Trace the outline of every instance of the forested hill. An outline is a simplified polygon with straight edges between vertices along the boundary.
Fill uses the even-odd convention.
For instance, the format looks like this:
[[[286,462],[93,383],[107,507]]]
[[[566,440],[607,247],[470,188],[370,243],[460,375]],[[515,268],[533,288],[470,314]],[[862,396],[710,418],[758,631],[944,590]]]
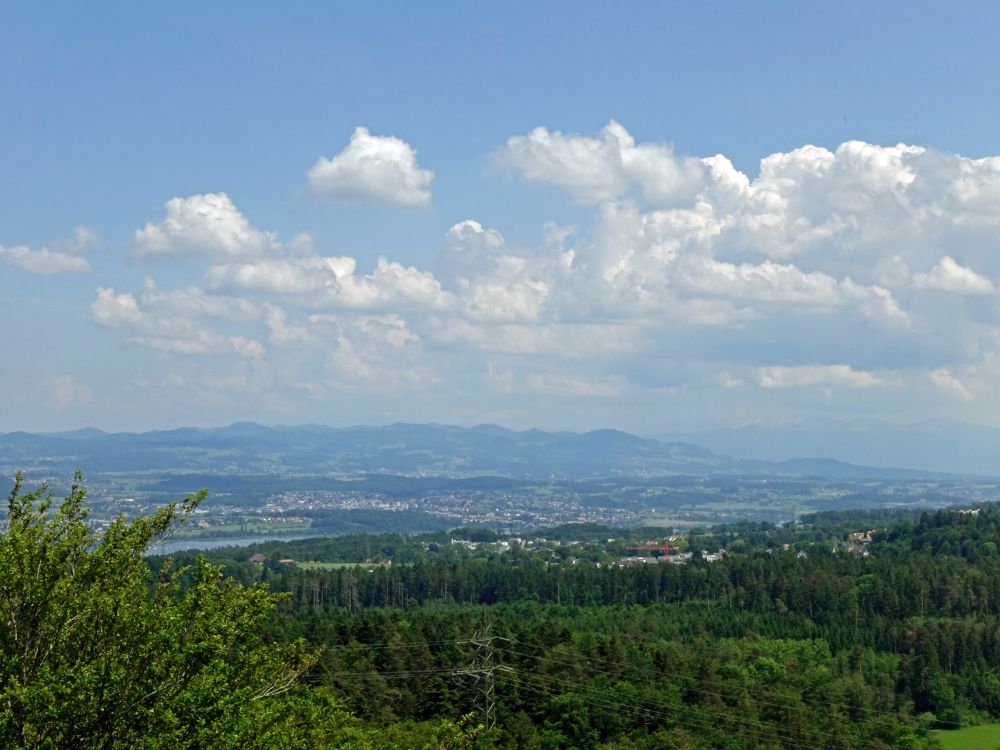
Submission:
[[[800,459],[779,463],[736,459],[684,442],[662,442],[608,429],[583,433],[508,430],[491,424],[468,428],[431,424],[395,424],[390,426],[335,428],[318,425],[271,428],[252,423],[238,423],[226,427],[207,429],[187,428],[139,433],[107,433],[94,429],[48,434],[16,432],[0,434],[0,472],[19,470],[69,473],[82,465],[90,475],[138,472],[195,472],[231,475],[401,474],[406,475],[590,478],[594,477],[732,474],[757,474],[781,476],[822,476],[860,479],[945,476],[912,470],[873,468],[820,459]]]
[[[909,520],[895,524],[874,538],[873,551],[885,555],[904,556],[908,553],[918,553],[931,556],[959,556],[973,563],[991,564],[996,562],[1000,540],[1000,505],[988,504],[981,507],[967,509],[945,510],[920,515],[918,519]]]
[[[337,691],[361,717],[384,722],[450,717],[478,709],[468,672],[485,637],[491,645],[498,729],[480,739],[482,748],[578,748],[610,750],[668,748],[938,748],[932,730],[1000,720],[1000,507],[988,503],[980,508],[902,515],[884,510],[815,514],[796,524],[740,523],[671,537],[670,544],[693,553],[688,557],[634,557],[655,530],[572,525],[515,538],[472,529],[421,536],[356,536],[214,551],[209,555],[244,582],[263,581],[287,595],[272,626],[276,638],[305,637],[324,654],[311,680]]]

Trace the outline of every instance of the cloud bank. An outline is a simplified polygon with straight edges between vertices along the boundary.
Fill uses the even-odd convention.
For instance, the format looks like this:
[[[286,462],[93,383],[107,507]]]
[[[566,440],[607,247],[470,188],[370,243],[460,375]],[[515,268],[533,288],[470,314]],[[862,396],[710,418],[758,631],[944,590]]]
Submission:
[[[491,157],[534,190],[542,184],[564,192],[570,202],[592,206],[590,221],[580,228],[546,223],[533,243],[509,244],[504,227],[488,227],[474,215],[442,227],[440,245],[423,249],[427,263],[411,265],[394,260],[392,251],[365,267],[352,255],[326,254],[305,235],[285,241],[253,224],[224,192],[171,198],[164,216],[135,231],[133,244],[142,257],[195,259],[201,264],[188,285],[164,290],[150,280],[139,293],[100,287],[90,312],[95,323],[167,356],[231,358],[242,382],[260,390],[294,382],[295,398],[324,399],[337,393],[382,392],[437,394],[442,400],[459,390],[482,402],[498,397],[585,400],[672,398],[680,394],[758,394],[761,405],[811,392],[862,401],[868,392],[889,399],[937,397],[974,405],[1000,363],[1000,309],[995,298],[1000,256],[995,250],[1000,222],[1000,157],[973,159],[906,144],[883,146],[851,140],[832,150],[812,145],[766,156],[755,176],[743,174],[723,155],[685,156],[666,143],[641,143],[614,120],[597,134],[569,134],[543,127],[510,138]],[[428,206],[433,173],[420,167],[409,144],[358,128],[343,152],[316,162],[308,177],[315,194],[336,200],[375,201],[409,207]]]

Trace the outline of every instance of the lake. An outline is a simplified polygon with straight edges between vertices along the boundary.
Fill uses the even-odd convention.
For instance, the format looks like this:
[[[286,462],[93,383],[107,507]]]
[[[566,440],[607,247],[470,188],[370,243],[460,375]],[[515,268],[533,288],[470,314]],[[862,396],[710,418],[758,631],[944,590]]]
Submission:
[[[259,543],[278,541],[290,541],[317,535],[273,535],[246,537],[216,538],[196,539],[198,538],[176,539],[163,542],[150,549],[148,554],[165,555],[187,550],[207,550],[230,546],[243,547]]]

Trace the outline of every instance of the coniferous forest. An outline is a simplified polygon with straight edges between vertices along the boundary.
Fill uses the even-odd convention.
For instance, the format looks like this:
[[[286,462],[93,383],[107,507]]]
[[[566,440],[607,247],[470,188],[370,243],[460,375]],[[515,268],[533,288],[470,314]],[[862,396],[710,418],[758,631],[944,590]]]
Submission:
[[[211,555],[242,581],[262,580],[285,596],[267,627],[277,640],[303,639],[322,651],[307,680],[329,688],[362,720],[381,724],[472,716],[477,723],[496,721],[496,729],[479,735],[479,747],[564,748],[936,747],[931,731],[1000,718],[1000,508],[986,507],[973,512],[951,511],[896,517],[891,512],[822,514],[782,528],[759,523],[716,527],[687,539],[695,553],[687,563],[622,565],[606,554],[614,529],[579,527],[579,557],[543,556],[524,539],[502,552],[484,541],[473,551],[442,534],[410,539],[391,536],[299,541],[276,549],[263,566],[247,562],[249,551]],[[343,560],[337,567],[315,568],[279,562],[277,554]],[[495,716],[483,712],[484,643],[495,700]],[[349,566],[346,562],[387,556],[398,564]],[[490,532],[456,531],[459,538],[491,539]],[[864,546],[846,541],[864,528]],[[725,556],[699,554],[702,549],[730,550]],[[538,533],[551,539],[573,526]]]

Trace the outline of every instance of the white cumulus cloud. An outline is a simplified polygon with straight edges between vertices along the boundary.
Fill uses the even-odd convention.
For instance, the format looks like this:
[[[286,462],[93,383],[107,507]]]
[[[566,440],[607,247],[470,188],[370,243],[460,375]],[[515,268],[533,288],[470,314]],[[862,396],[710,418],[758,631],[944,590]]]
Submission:
[[[91,271],[91,265],[81,253],[98,242],[97,234],[91,229],[86,227],[76,227],[72,238],[65,242],[58,242],[36,250],[24,245],[5,246],[0,243],[0,265],[12,266],[31,273],[42,275],[52,275],[64,273],[79,273]]]
[[[423,359],[420,337],[410,330],[406,320],[396,315],[352,315],[319,315],[311,317],[310,322],[324,330],[324,338],[330,347],[326,361],[331,386],[355,392],[371,392],[380,393],[419,390],[438,379]]]
[[[91,306],[91,319],[103,327],[124,332],[132,342],[163,352],[192,355],[221,355],[234,352],[247,359],[261,359],[266,351],[258,341],[239,335],[224,335],[203,325],[197,318],[178,315],[165,315],[154,308],[150,310],[143,309],[135,295],[131,293],[118,293],[112,288],[100,287]]]
[[[361,275],[355,273],[356,261],[349,257],[310,256],[296,258],[272,259],[215,266],[208,270],[207,279],[211,286],[295,297],[299,303],[309,307],[340,307],[362,309],[372,309],[390,306],[413,306],[435,308],[446,306],[450,298],[432,273],[380,257],[372,273]]]
[[[968,268],[962,266],[949,256],[944,256],[926,273],[914,273],[913,282],[916,288],[975,295],[990,294],[996,290],[991,280]]]
[[[500,165],[517,171],[529,182],[553,184],[568,190],[581,202],[594,203],[613,199],[625,195],[634,185],[651,204],[668,204],[685,202],[698,191],[709,176],[709,168],[699,160],[675,155],[671,146],[664,144],[637,144],[629,132],[613,119],[606,125],[597,138],[552,131],[540,126],[525,136],[513,136],[493,157]]]
[[[458,252],[494,251],[504,246],[504,240],[502,234],[497,229],[485,228],[478,222],[470,219],[457,223],[448,229],[446,237],[450,245]]]
[[[174,197],[165,203],[165,216],[162,221],[150,222],[134,233],[133,243],[139,254],[146,257],[181,256],[185,255],[224,258],[259,256],[278,248],[279,244],[274,233],[258,229],[240,212],[226,193],[208,193],[183,197]]]
[[[315,338],[306,325],[289,322],[287,311],[276,305],[267,303],[266,325],[268,330],[268,340],[273,344],[280,346],[298,346],[312,344]]]
[[[934,386],[951,396],[963,401],[972,401],[973,395],[969,388],[957,377],[946,368],[942,367],[929,372],[928,375]]]
[[[199,287],[192,285],[183,288],[165,291],[159,290],[152,279],[148,278],[144,282],[143,292],[141,296],[142,304],[146,307],[185,317],[215,317],[231,320],[252,320],[260,317],[260,311],[257,305],[251,301],[242,298],[208,293]]]
[[[868,388],[890,384],[872,372],[855,370],[846,364],[829,365],[781,366],[762,367],[757,370],[757,382],[762,388],[775,389],[815,386],[840,386],[850,388]]]
[[[97,296],[91,307],[92,318],[100,325],[110,328],[117,328],[136,327],[144,324],[146,317],[144,313],[140,311],[136,297],[130,293],[117,293],[111,288],[100,287],[97,291]]]
[[[32,250],[26,246],[6,246],[0,245],[0,263],[18,268],[31,273],[46,275],[65,273],[77,273],[92,270],[89,262],[81,256],[42,248],[38,250]]]
[[[365,127],[357,127],[352,135],[349,144],[338,154],[329,158],[321,157],[308,172],[309,185],[316,195],[338,201],[384,203],[406,207],[424,207],[430,204],[431,198],[430,186],[435,173],[419,166],[414,148],[397,137],[372,135]]]

